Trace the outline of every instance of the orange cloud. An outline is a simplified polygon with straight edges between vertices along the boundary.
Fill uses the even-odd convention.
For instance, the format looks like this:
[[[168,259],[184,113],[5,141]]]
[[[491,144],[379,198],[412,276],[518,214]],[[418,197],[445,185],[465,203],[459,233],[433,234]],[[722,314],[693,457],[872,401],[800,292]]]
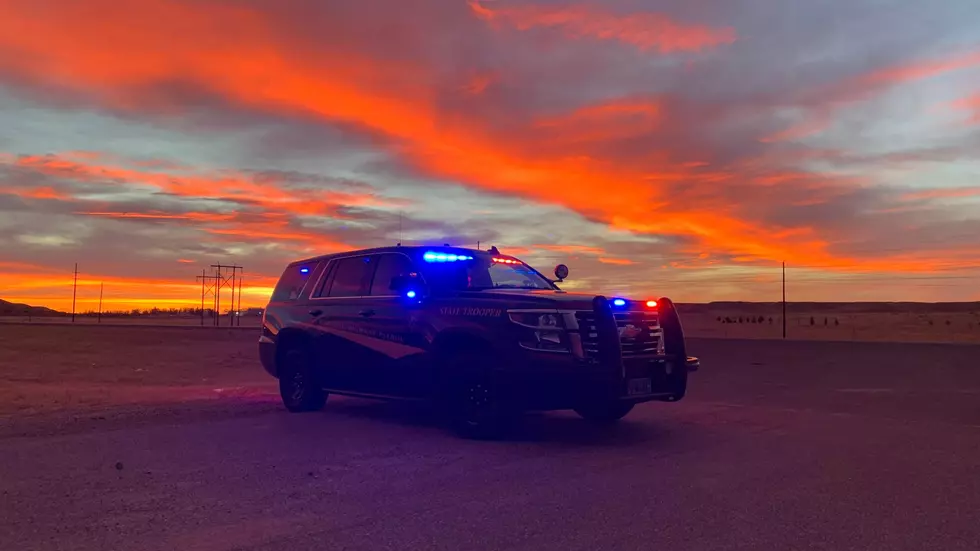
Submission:
[[[952,106],[957,109],[971,112],[968,122],[972,124],[980,124],[980,93],[953,102]]]
[[[952,199],[972,197],[980,197],[980,186],[965,186],[967,187],[945,188],[929,189],[907,193],[902,195],[902,199],[908,201],[915,201],[935,199]]]
[[[737,36],[732,28],[714,28],[705,26],[680,23],[660,14],[644,13],[621,15],[597,11],[583,6],[547,6],[490,8],[476,0],[470,0],[469,5],[473,13],[478,17],[492,23],[506,24],[523,31],[538,27],[559,29],[572,38],[591,38],[601,40],[614,40],[632,45],[642,50],[658,50],[663,53],[682,51],[696,51],[734,42]]]
[[[67,157],[55,155],[17,156],[12,162],[18,166],[41,173],[76,181],[148,187],[178,196],[195,198],[225,200],[258,205],[271,210],[287,212],[298,215],[337,215],[337,207],[348,206],[390,207],[404,204],[399,201],[388,201],[369,194],[348,193],[326,190],[307,190],[287,189],[280,181],[256,182],[251,175],[231,172],[212,175],[201,175],[133,169],[117,166],[90,163],[86,160],[77,161]],[[133,218],[139,217],[148,218],[153,217],[151,213],[128,215]],[[117,213],[118,217],[128,216]]]
[[[570,113],[540,118],[535,121],[535,129],[548,131],[550,139],[569,145],[573,142],[600,142],[625,138],[654,130],[660,122],[662,108],[656,100],[626,99],[582,107]]]
[[[0,184],[0,194],[6,194],[18,196],[23,198],[47,200],[57,200],[70,199],[70,196],[46,186],[29,188],[22,186]]]
[[[635,264],[632,260],[620,258],[599,257],[598,260],[599,262],[604,264],[619,265],[631,265]]]
[[[765,174],[740,175],[655,155],[641,167],[606,158],[535,151],[536,143],[498,134],[484,123],[462,114],[446,115],[440,110],[437,93],[420,85],[428,70],[405,63],[388,63],[342,51],[308,51],[274,28],[269,15],[252,11],[245,5],[221,3],[185,4],[168,0],[68,2],[54,10],[44,10],[34,1],[8,2],[0,26],[0,60],[8,72],[28,81],[55,82],[83,91],[112,106],[136,110],[155,101],[145,93],[158,84],[176,81],[197,87],[238,106],[274,113],[302,114],[325,121],[350,123],[380,133],[398,145],[394,151],[423,172],[493,192],[504,193],[562,206],[625,231],[687,238],[691,252],[710,250],[751,261],[774,259],[846,269],[928,270],[930,265],[898,258],[878,259],[830,253],[832,243],[811,226],[788,229],[745,220],[728,204],[678,200],[671,189],[710,189],[733,182],[751,182]],[[253,201],[271,210],[318,215],[327,213],[342,200],[379,201],[377,197],[290,191],[259,184],[234,173],[218,178],[101,166],[45,157],[22,159],[22,164],[69,177],[147,185],[176,195]],[[540,26],[560,28],[573,35],[616,40],[663,51],[694,50],[735,40],[733,31],[680,25],[656,15],[613,16],[580,8],[519,8],[496,10],[471,2],[475,14],[525,28]],[[632,113],[656,122],[655,111],[638,109],[635,104],[624,111],[609,105],[572,112],[568,120]],[[270,233],[268,224],[210,229],[213,234],[262,238]],[[277,235],[308,239],[313,234],[282,229]],[[568,131],[590,131],[572,123]]]

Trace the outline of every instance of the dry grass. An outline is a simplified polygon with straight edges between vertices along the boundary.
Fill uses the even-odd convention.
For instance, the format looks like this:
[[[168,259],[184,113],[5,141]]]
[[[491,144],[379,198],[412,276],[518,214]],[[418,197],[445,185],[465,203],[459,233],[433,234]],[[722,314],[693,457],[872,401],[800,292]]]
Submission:
[[[831,309],[815,309],[803,312],[791,312],[787,317],[787,338],[797,340],[822,340],[888,342],[956,343],[980,343],[980,313],[970,312],[842,312]],[[730,309],[682,314],[682,321],[687,335],[699,337],[742,338],[782,338],[782,323],[780,313],[745,313]],[[758,320],[760,316],[764,319],[761,323],[750,323],[750,317]]]

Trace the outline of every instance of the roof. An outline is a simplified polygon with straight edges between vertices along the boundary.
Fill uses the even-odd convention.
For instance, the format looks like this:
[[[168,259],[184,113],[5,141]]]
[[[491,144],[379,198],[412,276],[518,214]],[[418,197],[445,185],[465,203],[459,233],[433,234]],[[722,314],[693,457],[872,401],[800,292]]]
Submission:
[[[464,247],[449,246],[419,245],[411,245],[409,246],[391,246],[351,250],[321,255],[297,260],[290,262],[289,266],[307,263],[316,262],[333,258],[338,256],[355,255],[376,254],[398,252],[411,255],[421,251],[438,250],[461,252],[468,254],[491,254],[486,250],[481,250]]]

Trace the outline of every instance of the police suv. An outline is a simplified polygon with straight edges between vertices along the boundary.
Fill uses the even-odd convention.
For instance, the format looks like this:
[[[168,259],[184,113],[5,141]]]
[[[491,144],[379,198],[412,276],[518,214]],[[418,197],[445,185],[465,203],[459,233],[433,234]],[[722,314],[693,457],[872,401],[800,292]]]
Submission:
[[[321,410],[329,393],[372,398],[430,400],[442,407],[460,434],[476,437],[494,437],[523,411],[572,409],[589,421],[612,422],[624,417],[638,402],[681,400],[685,396],[689,372],[698,369],[699,361],[687,355],[681,323],[673,303],[667,298],[637,300],[565,292],[557,286],[569,275],[567,266],[556,266],[552,280],[514,256],[469,248],[397,246],[333,254],[294,262],[285,269],[264,312],[258,351],[264,368],[278,380],[284,407],[293,412]]]

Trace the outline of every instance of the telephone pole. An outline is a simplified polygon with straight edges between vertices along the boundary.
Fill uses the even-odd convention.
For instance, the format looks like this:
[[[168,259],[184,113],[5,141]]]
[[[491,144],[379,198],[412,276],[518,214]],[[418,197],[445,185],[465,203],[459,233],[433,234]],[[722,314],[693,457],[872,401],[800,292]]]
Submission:
[[[103,302],[104,282],[100,282],[100,288],[99,307],[98,314],[97,323],[101,324],[102,306]]]
[[[786,313],[787,309],[786,306],[786,288],[785,265],[785,260],[782,264],[782,338],[786,340],[786,328],[787,324]]]
[[[240,327],[241,323],[241,303],[243,280],[243,274],[238,281],[238,302],[236,319],[237,319],[236,325]]]
[[[213,324],[217,326],[217,291],[218,275],[208,275],[206,270],[202,270],[202,275],[195,278],[201,280],[202,289],[201,294],[201,326],[204,326],[205,301],[206,297],[211,297],[215,315]]]
[[[243,267],[236,265],[227,265],[215,264],[210,267],[215,268],[216,286],[215,296],[216,298],[216,307],[215,326],[219,325],[218,318],[220,310],[220,300],[221,290],[226,286],[230,286],[231,290],[231,303],[230,312],[234,313],[235,303],[236,275],[243,271]],[[226,275],[222,273],[222,269],[231,270],[231,275]],[[234,324],[234,316],[230,314],[229,325]]]
[[[78,269],[78,265],[76,262],[74,269],[73,286],[72,313],[72,323],[76,322],[75,321],[76,297],[77,295],[77,283]]]

